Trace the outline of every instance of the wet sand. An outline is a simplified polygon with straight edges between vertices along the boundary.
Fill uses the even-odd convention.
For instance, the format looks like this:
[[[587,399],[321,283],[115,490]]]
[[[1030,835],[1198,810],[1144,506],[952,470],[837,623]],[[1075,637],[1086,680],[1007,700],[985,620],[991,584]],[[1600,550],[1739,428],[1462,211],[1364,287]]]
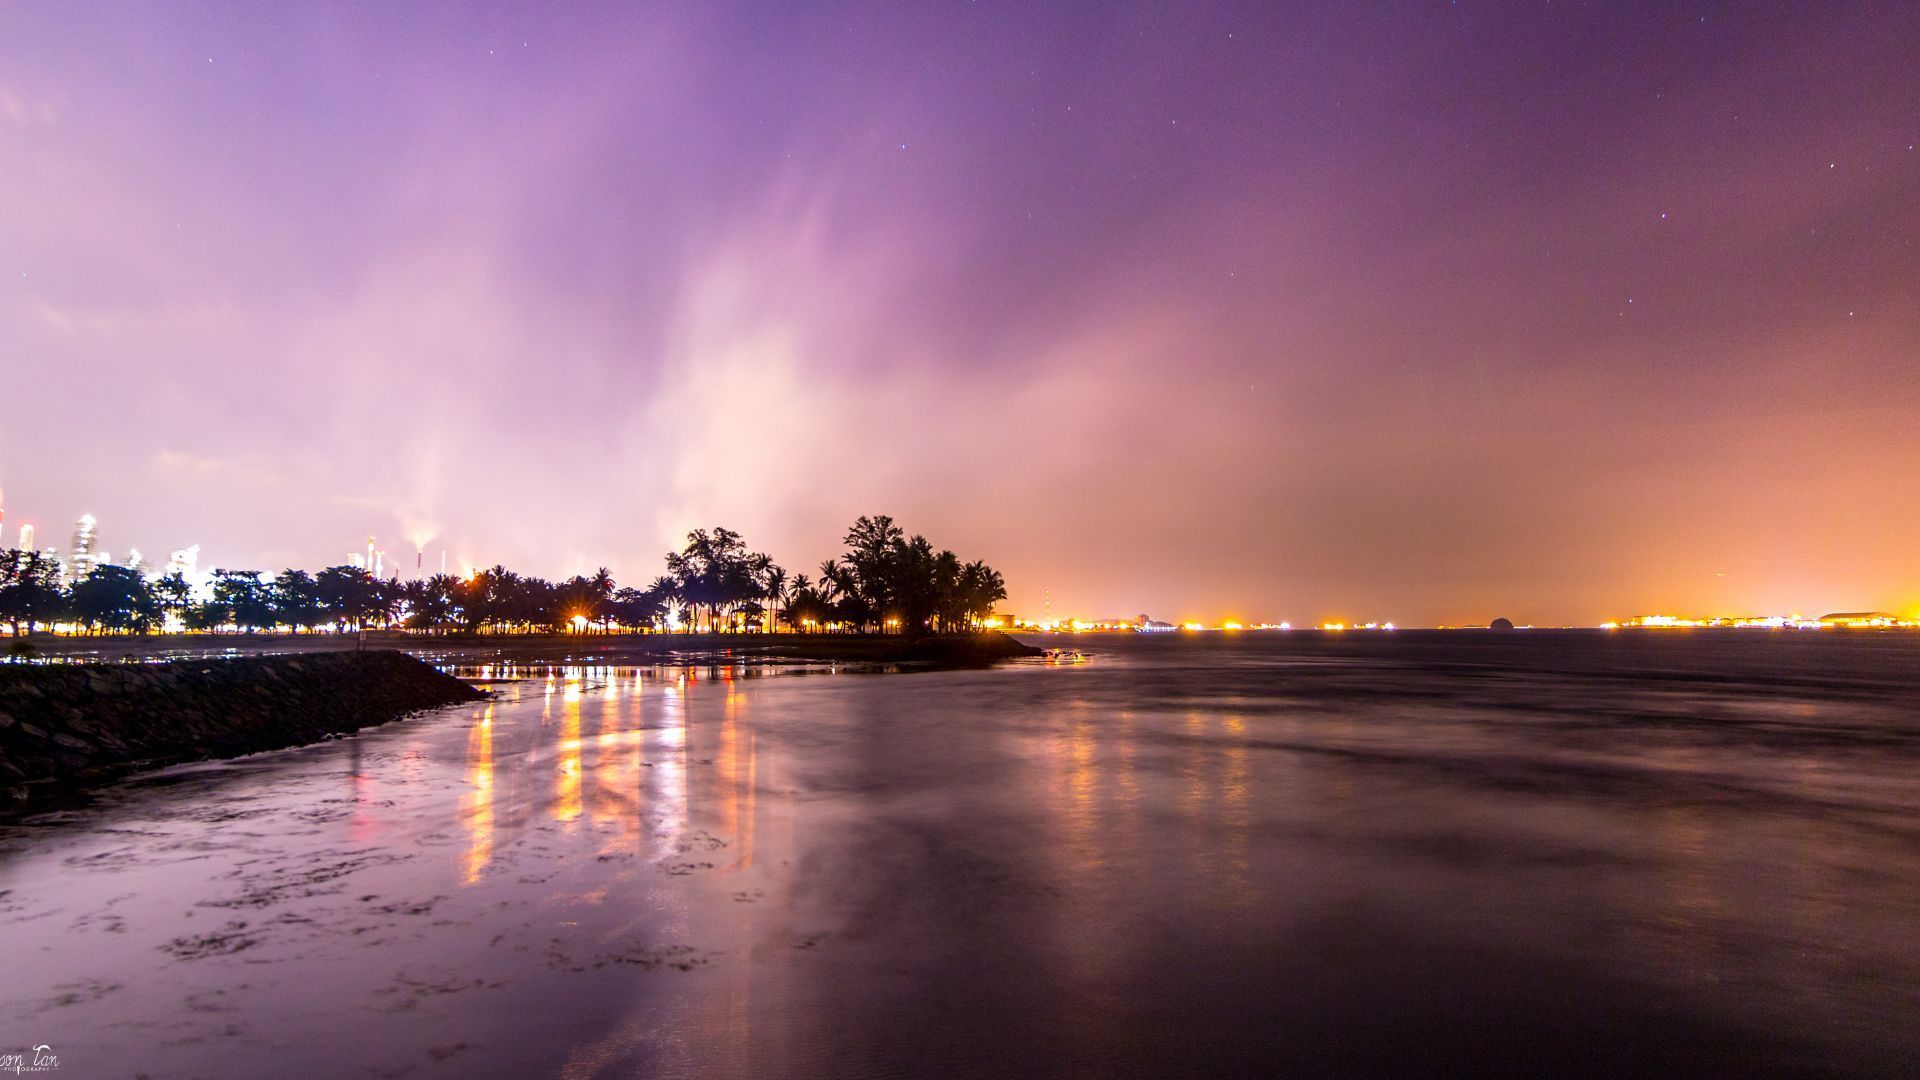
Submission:
[[[1507,645],[1308,641],[1090,641],[1091,663],[884,675],[769,667],[475,669],[499,697],[304,748],[162,771],[99,793],[93,805],[0,828],[0,1051],[48,1043],[71,1076],[557,1076],[1222,1075],[1908,1075],[1920,1046],[1911,1018],[1920,1014],[1920,666],[1911,646],[1688,646],[1681,640],[1625,655],[1599,638]]]

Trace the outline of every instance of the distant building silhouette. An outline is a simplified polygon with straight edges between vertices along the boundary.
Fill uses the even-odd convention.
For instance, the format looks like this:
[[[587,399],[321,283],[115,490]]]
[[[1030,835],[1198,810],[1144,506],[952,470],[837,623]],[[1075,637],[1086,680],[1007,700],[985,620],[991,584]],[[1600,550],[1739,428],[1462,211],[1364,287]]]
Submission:
[[[197,571],[197,561],[201,546],[195,544],[185,548],[172,551],[167,561],[165,573],[169,576],[177,573],[187,578],[192,578]]]
[[[83,579],[90,574],[98,563],[96,519],[88,513],[77,520],[70,545],[69,557],[66,564],[64,577],[69,586]]]
[[[1849,612],[1833,613],[1821,616],[1818,621],[1821,625],[1839,627],[1884,627],[1894,625],[1897,621],[1896,617],[1886,612],[1873,611],[1869,612]]]

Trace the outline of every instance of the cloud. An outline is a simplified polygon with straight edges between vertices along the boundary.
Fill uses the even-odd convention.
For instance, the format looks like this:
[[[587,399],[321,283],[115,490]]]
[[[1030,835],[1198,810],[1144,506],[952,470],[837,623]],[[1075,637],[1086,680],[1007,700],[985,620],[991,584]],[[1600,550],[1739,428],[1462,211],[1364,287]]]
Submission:
[[[6,86],[0,86],[0,121],[21,128],[48,127],[56,124],[60,121],[64,111],[64,102],[52,97],[33,97]]]
[[[783,188],[726,233],[699,245],[680,276],[684,284],[650,355],[633,358],[654,373],[620,427],[620,477],[644,477],[635,501],[648,508],[650,533],[669,543],[693,527],[725,521],[802,566],[831,553],[843,526],[859,512],[892,512],[939,543],[960,544],[963,536],[983,537],[981,506],[1028,520],[1055,512],[1072,517],[1105,486],[1096,476],[1111,450],[1166,415],[1152,400],[1158,380],[1132,381],[1172,348],[1179,321],[1163,313],[1095,308],[1086,322],[1067,319],[1017,359],[962,356],[914,321],[925,267],[883,233],[838,231],[829,198],[797,199]],[[1048,466],[1036,469],[1032,445],[1047,446]],[[1062,490],[1077,476],[1080,490]]]
[[[283,484],[287,478],[282,469],[257,461],[247,461],[196,454],[177,450],[163,449],[154,453],[148,460],[147,467],[150,475],[157,479],[205,489],[261,489]]]

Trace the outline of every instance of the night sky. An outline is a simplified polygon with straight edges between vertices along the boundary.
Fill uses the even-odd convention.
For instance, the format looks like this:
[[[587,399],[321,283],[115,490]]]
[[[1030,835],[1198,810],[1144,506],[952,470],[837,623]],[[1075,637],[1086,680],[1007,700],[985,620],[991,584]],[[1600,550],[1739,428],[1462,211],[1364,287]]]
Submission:
[[[1920,605],[1920,3],[1004,3],[450,6],[13,2],[0,6],[0,466],[9,547],[22,520],[63,546],[75,516],[92,511],[114,556],[202,543],[204,566],[329,565],[377,535],[411,569],[411,536],[455,565],[497,562],[556,577],[601,565],[643,583],[687,528],[723,522],[794,570],[813,571],[854,515],[879,512],[1006,573],[1015,611],[1090,616],[1587,623],[1654,610],[1741,615]]]

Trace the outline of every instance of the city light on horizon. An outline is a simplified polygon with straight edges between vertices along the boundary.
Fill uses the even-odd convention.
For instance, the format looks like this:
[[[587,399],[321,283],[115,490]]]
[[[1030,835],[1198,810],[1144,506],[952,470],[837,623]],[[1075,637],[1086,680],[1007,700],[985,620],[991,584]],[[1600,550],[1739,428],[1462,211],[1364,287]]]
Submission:
[[[1817,617],[1798,615],[1714,615],[1640,615],[1561,620],[1531,620],[1527,625],[1612,628],[1669,628],[1714,627],[1813,629],[1823,625]],[[398,559],[388,561],[377,534],[368,534],[362,552],[349,552],[344,561],[382,576],[408,577],[425,574],[425,545],[435,537],[419,532],[403,539],[416,547],[413,568],[404,570]],[[1427,622],[1323,618],[1306,623],[1324,629],[1419,627],[1444,629],[1485,625],[1485,621],[1444,614]],[[1287,620],[1250,621],[1238,617],[1186,615],[1172,620],[1171,627],[1186,630],[1289,629],[1293,623]],[[998,619],[995,625],[1050,630],[1122,629],[1127,620],[1071,616],[1037,620]],[[1873,625],[1898,628],[1920,624],[1920,601],[1885,605],[1882,619]],[[31,521],[21,520],[12,544],[0,535],[0,547],[32,547],[38,532]],[[593,564],[619,564],[618,558],[574,560],[567,573],[587,573]],[[89,511],[76,518],[76,529],[89,532],[100,527],[100,519]],[[1839,611],[1847,604],[1800,604],[1799,610]],[[471,561],[460,563],[459,576],[471,579],[481,568]],[[241,560],[217,556],[206,563],[211,566],[236,564]],[[448,548],[440,547],[439,572],[447,572]],[[311,570],[330,564],[324,557],[304,564]],[[209,579],[204,571],[195,577],[202,590]],[[1622,605],[1611,603],[1597,606],[1618,611]],[[1229,610],[1245,610],[1255,605],[1235,604]],[[1756,604],[1749,608],[1763,610],[1772,605]],[[1138,603],[1113,605],[1117,607],[1138,607]],[[1014,596],[1022,595],[1016,580]],[[201,545],[193,545],[197,557]],[[129,555],[139,552],[130,546]]]
[[[1708,629],[1715,628],[1792,630],[1851,629],[1904,629],[1920,627],[1920,605],[1908,605],[1903,609],[1846,611],[1834,605],[1820,605],[1825,614],[1715,615],[1648,614],[1568,623],[1522,622],[1520,630],[1544,626],[1565,629]],[[1193,632],[1291,631],[1292,620],[1247,621],[1237,617],[1182,617],[1171,622],[1153,623],[1147,618],[1091,618],[1074,616],[1033,620],[1006,613],[1016,610],[1010,603],[999,613],[982,620],[982,628],[1041,633],[1089,633],[1163,629]],[[95,547],[100,520],[90,512],[77,517],[71,551],[52,550],[63,567],[63,580],[73,581],[92,565],[110,561],[110,554]],[[137,548],[129,547],[129,565],[142,565],[150,580],[181,571],[188,578],[196,596],[204,596],[211,583],[211,573],[199,569],[200,544],[172,550],[164,567],[143,561]],[[1424,624],[1393,620],[1356,620],[1336,617],[1308,623],[1323,632],[1390,631],[1400,628],[1439,629],[1486,628],[1487,620],[1444,619]],[[399,565],[385,565],[377,534],[368,535],[364,552],[348,552],[345,563],[378,575],[402,576]],[[14,547],[33,549],[36,532],[32,522],[21,522]],[[424,575],[424,541],[418,533],[407,540],[417,546],[413,577]],[[481,570],[470,562],[462,564],[460,576],[471,582]],[[440,548],[441,573],[446,571],[447,548]],[[8,546],[0,535],[0,550]]]

